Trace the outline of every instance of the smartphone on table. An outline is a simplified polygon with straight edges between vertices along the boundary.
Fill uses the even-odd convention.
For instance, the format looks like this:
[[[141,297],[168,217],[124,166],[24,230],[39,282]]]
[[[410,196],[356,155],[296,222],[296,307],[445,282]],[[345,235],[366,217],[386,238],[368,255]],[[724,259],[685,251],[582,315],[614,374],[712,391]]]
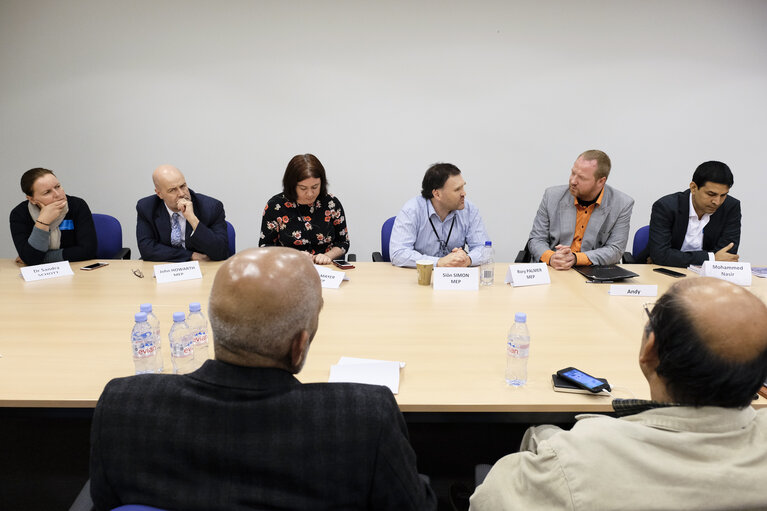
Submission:
[[[97,262],[81,267],[80,269],[84,271],[91,271],[108,265],[110,263],[102,262]]]
[[[343,259],[335,259],[331,261],[333,262],[332,263],[341,269],[351,269],[355,268],[355,266],[349,263],[347,260]]]
[[[567,382],[579,388],[595,394],[600,392],[605,389],[609,391],[610,387],[606,379],[599,379],[588,374],[574,367],[569,367],[557,371],[556,375]]]
[[[653,271],[669,276],[677,278],[683,277],[687,276],[685,274],[677,271],[671,270],[667,268],[654,268]]]

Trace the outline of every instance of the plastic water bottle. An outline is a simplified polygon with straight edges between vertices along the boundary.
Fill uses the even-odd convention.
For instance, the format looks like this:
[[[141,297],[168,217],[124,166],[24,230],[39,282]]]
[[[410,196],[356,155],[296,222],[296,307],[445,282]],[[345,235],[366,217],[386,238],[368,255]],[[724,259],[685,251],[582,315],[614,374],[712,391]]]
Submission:
[[[170,330],[169,337],[171,352],[171,358],[175,374],[185,374],[194,371],[196,368],[194,360],[194,346],[191,332],[185,320],[185,316],[183,312],[175,312],[173,315],[173,325]]]
[[[508,332],[507,339],[507,362],[505,376],[506,383],[513,386],[521,386],[525,384],[527,379],[527,366],[529,355],[530,337],[526,322],[526,313],[515,313],[515,321]]]
[[[140,311],[146,313],[148,322],[152,328],[154,339],[156,352],[159,363],[159,372],[163,372],[164,368],[164,362],[161,348],[162,342],[160,322],[156,315],[154,315],[152,305],[151,303],[144,303],[140,305]]]
[[[186,320],[187,324],[191,331],[193,337],[195,358],[195,366],[200,367],[209,358],[208,341],[208,324],[207,320],[201,311],[201,305],[197,302],[193,302],[189,304],[189,314]]]
[[[160,371],[152,327],[147,320],[147,315],[143,312],[139,312],[134,315],[135,323],[131,333],[131,341],[136,374],[140,374],[151,373]]]
[[[491,286],[494,282],[494,251],[491,241],[486,241],[481,253],[480,278],[480,284],[486,286]]]

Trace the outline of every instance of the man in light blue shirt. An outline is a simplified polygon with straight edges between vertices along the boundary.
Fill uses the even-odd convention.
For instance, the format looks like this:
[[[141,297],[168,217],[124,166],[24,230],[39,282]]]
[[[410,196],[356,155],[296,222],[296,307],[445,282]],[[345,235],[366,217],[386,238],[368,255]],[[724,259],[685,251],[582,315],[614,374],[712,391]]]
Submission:
[[[393,266],[415,267],[418,260],[431,260],[435,266],[456,267],[475,266],[481,264],[481,249],[489,238],[477,207],[465,199],[465,183],[458,168],[454,165],[447,163],[438,163],[431,166],[426,172],[423,179],[421,194],[408,201],[397,216],[392,231],[390,241],[390,255]]]

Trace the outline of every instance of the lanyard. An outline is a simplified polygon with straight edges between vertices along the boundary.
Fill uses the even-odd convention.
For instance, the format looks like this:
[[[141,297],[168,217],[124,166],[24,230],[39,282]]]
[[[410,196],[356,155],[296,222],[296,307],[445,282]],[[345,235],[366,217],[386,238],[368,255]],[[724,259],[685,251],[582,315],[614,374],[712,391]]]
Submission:
[[[446,240],[441,240],[432,221],[430,217],[428,219],[430,223],[434,233],[440,246],[440,253],[443,257],[449,254],[447,246],[455,223],[456,218],[454,214],[451,224],[449,232]]]

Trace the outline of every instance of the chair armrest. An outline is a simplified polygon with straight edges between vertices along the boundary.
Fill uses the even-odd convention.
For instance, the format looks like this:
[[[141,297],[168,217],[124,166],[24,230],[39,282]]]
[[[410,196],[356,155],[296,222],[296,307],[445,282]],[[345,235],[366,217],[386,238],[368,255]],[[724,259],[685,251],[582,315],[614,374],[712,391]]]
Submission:
[[[384,260],[382,254],[379,252],[373,252],[372,254],[372,258],[373,262],[384,262]]]
[[[624,252],[622,258],[622,262],[625,264],[634,264],[637,262],[633,257],[633,255],[629,252]]]
[[[123,247],[122,249],[115,254],[114,258],[117,259],[130,259],[131,257],[131,249],[127,247]]]

